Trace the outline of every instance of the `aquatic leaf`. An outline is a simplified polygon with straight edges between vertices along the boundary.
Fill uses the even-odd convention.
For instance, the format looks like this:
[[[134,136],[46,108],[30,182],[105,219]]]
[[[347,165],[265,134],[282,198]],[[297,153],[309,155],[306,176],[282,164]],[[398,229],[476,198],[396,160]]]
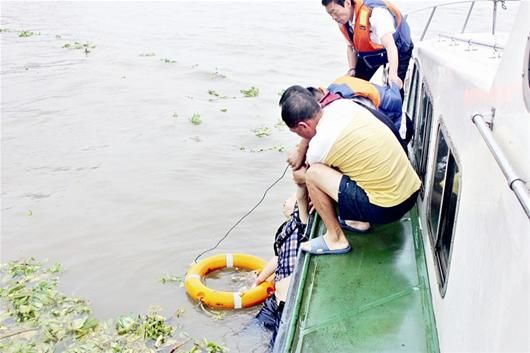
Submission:
[[[166,63],[176,63],[176,60],[171,59],[167,58],[161,58],[160,61]]]
[[[31,31],[23,31],[19,33],[19,37],[29,37],[34,35],[35,33]]]
[[[190,119],[190,122],[195,125],[200,125],[202,122],[200,114],[196,113],[194,113]]]
[[[177,113],[173,113],[172,117],[174,118],[178,118],[178,114]]]
[[[219,110],[222,112],[227,112],[228,109],[226,108],[224,108]]]
[[[220,94],[214,90],[208,90],[208,94],[216,97],[220,97]]]
[[[239,91],[246,97],[257,97],[259,94],[259,89],[253,86],[252,87],[246,90],[243,89]]]
[[[268,127],[264,126],[262,127],[253,129],[252,132],[254,132],[256,136],[262,138],[260,137],[269,136],[272,132],[272,130]]]
[[[168,275],[164,275],[160,280],[161,283],[164,284],[171,282],[174,282],[179,283],[183,282],[183,278],[182,276]]]

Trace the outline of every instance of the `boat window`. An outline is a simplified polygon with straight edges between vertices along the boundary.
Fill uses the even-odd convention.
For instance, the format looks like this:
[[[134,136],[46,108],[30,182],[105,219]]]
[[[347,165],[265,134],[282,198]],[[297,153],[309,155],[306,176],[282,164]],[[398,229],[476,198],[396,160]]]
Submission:
[[[453,241],[453,233],[457,210],[458,199],[460,188],[460,170],[454,156],[453,152],[449,146],[443,128],[438,129],[436,156],[434,161],[432,191],[430,196],[429,227],[438,273],[439,284],[442,296],[446,295],[445,294],[450,261],[451,249]]]
[[[425,178],[427,155],[429,143],[430,130],[433,110],[431,96],[424,82],[421,89],[421,109],[420,113],[415,121],[414,152],[416,170],[422,181],[423,186],[425,183]],[[423,187],[420,195],[423,197]]]

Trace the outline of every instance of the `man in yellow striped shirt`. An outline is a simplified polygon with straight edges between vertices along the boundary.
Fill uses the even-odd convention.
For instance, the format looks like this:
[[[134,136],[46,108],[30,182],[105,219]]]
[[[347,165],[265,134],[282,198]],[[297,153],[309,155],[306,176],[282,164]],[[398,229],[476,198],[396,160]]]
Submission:
[[[282,118],[290,130],[309,142],[306,158],[309,167],[306,174],[306,182],[311,200],[326,226],[327,231],[325,235],[302,244],[302,250],[315,254],[335,254],[349,252],[351,248],[339,223],[335,209],[337,203],[340,218],[348,221],[348,227],[361,231],[369,229],[371,224],[383,224],[397,221],[414,205],[421,183],[401,146],[389,128],[363,107],[350,100],[342,99],[332,102],[323,110],[310,92],[298,86],[293,86],[284,93],[281,100]]]

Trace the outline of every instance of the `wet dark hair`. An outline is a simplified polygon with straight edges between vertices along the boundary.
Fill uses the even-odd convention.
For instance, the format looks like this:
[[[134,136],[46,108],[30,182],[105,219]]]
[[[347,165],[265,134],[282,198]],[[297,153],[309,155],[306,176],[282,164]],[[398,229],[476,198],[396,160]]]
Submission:
[[[289,128],[293,128],[297,126],[299,122],[308,120],[314,117],[321,109],[318,102],[308,90],[300,86],[290,86],[283,94],[280,100],[280,105],[282,109],[282,119]]]
[[[310,86],[305,88],[312,94],[312,96],[318,101],[320,101],[324,96],[324,95],[320,89]]]
[[[343,7],[344,7],[344,0],[322,0],[321,2],[323,6],[326,6],[332,2],[334,2],[334,3]]]

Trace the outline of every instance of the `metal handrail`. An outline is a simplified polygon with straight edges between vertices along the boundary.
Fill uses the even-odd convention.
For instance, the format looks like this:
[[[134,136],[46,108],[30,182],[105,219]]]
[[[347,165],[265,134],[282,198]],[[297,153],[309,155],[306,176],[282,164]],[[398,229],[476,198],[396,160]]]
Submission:
[[[504,175],[508,183],[509,188],[514,192],[519,202],[523,208],[528,218],[530,219],[530,193],[524,180],[519,177],[515,171],[501,148],[495,140],[489,124],[485,120],[483,115],[477,113],[472,116],[472,120],[481,135]]]
[[[445,38],[470,44],[474,44],[480,46],[482,46],[494,49],[495,51],[500,50],[504,50],[504,46],[500,45],[496,43],[492,44],[470,39],[467,39],[454,36],[451,35],[439,34],[439,37]]]
[[[404,15],[405,20],[411,14],[428,10],[431,10],[431,12],[420,37],[420,42],[424,39],[427,32],[429,28],[433,18],[436,11],[439,7],[445,7],[460,4],[470,3],[470,7],[467,14],[462,28],[461,33],[464,33],[475,4],[477,2],[492,2],[493,4],[492,34],[495,35],[496,28],[497,6],[499,2],[502,4],[503,9],[506,9],[505,3],[510,2],[521,1],[519,0],[466,0],[462,1],[459,1],[444,3],[432,6],[421,8],[411,11]]]

